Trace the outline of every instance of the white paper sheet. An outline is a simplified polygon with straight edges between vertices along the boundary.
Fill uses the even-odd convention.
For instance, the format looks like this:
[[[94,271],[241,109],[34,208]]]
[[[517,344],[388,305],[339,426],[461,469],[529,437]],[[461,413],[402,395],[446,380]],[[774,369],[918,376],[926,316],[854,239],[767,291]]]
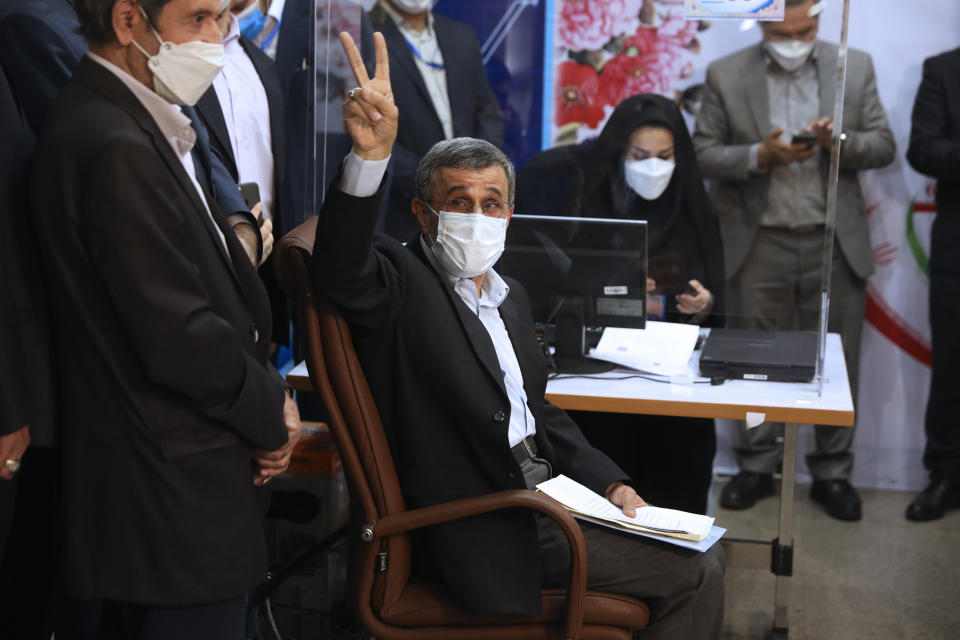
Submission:
[[[716,542],[720,540],[727,530],[724,528],[714,525],[707,536],[699,542],[695,541],[658,535],[645,531],[632,529],[628,530],[620,526],[598,518],[593,518],[576,513],[573,514],[575,518],[623,532],[665,542],[677,546],[701,552],[705,552],[713,546]]]
[[[689,365],[699,333],[699,327],[695,325],[652,321],[647,321],[645,330],[610,327],[606,328],[596,348],[589,353],[592,357],[642,371],[666,376],[677,375],[689,375],[698,376],[699,372]]]
[[[627,528],[642,527],[655,535],[656,531],[692,534],[703,537],[709,535],[714,519],[707,516],[652,506],[639,508],[635,517],[631,518],[626,516],[621,509],[588,488],[561,474],[543,483],[537,484],[537,489],[558,501],[571,510],[589,517],[615,522]]]

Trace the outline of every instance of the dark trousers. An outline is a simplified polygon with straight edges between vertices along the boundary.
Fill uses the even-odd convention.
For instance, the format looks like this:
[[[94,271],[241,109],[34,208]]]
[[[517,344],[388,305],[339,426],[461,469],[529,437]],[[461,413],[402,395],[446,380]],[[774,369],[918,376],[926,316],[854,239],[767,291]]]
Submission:
[[[932,378],[925,422],[926,442],[923,461],[932,478],[960,481],[960,419],[957,415],[956,381],[960,371],[960,296],[960,274],[933,272],[930,279],[930,319],[932,334]]]
[[[0,496],[0,520],[9,519],[9,532],[6,542],[0,550],[0,637],[22,640],[49,640],[53,631],[59,594],[59,558],[62,523],[60,508],[60,470],[58,450],[54,448],[30,446],[22,458],[22,468],[14,480],[4,482]]]
[[[708,552],[702,553],[580,521],[586,544],[587,556],[587,588],[635,597],[646,602],[651,609],[651,623],[639,636],[645,640],[719,640],[723,629],[724,589],[724,556],[720,544],[715,544]],[[537,514],[542,579],[544,588],[563,588],[567,585],[569,566],[569,549],[567,540],[561,529],[549,516]],[[548,466],[527,462],[520,465],[529,488],[549,477]]]
[[[88,601],[68,600],[64,607],[68,613],[62,617],[56,632],[56,640],[245,640],[245,626],[246,597],[239,597],[217,603],[170,607],[97,599]]]
[[[580,427],[591,444],[605,453],[630,477],[637,492],[648,503],[656,506],[706,514],[716,443],[715,425],[713,419],[592,412],[569,411],[567,412]]]

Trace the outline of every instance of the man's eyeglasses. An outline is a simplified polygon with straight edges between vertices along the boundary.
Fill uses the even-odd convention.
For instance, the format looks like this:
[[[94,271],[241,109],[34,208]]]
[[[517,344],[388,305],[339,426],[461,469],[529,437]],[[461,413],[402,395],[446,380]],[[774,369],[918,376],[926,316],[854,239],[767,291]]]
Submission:
[[[482,214],[491,217],[502,218],[506,217],[510,209],[510,204],[506,202],[496,201],[487,201],[480,203],[475,203],[470,200],[462,198],[456,198],[448,200],[434,201],[433,204],[438,205],[438,210],[448,211],[458,213],[472,213],[479,209]]]

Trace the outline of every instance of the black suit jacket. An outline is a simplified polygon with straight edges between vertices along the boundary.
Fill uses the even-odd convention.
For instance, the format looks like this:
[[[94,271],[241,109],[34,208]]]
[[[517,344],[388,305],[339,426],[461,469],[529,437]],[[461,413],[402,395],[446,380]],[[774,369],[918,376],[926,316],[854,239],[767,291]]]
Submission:
[[[65,583],[72,595],[165,605],[207,603],[242,595],[261,580],[267,561],[261,514],[252,480],[252,449],[277,449],[287,440],[282,415],[285,391],[281,379],[266,364],[270,321],[266,295],[256,273],[215,204],[207,196],[216,224],[226,239],[229,256],[180,160],[139,100],[110,72],[88,58],[83,60],[56,102],[38,146],[31,187],[52,308],[56,370],[63,412],[71,420],[62,437],[66,531]]]
[[[0,351],[5,352],[10,361],[0,365],[2,407],[0,411],[0,434],[12,432],[29,423],[32,446],[52,446],[55,442],[55,408],[49,358],[49,338],[47,328],[47,311],[30,221],[31,215],[26,186],[36,133],[40,130],[51,104],[87,48],[83,38],[74,32],[78,20],[69,0],[6,0],[0,4],[0,63],[6,76],[3,114],[0,118],[0,165],[0,182],[0,215],[2,222],[0,254],[6,298],[0,302],[0,314],[6,327],[0,336]]]
[[[25,393],[10,397],[8,404],[12,415],[14,409],[30,423],[31,445],[49,446],[55,443],[55,407],[50,373],[46,305],[36,264],[34,241],[29,223],[32,213],[27,196],[27,175],[33,152],[34,138],[42,128],[51,105],[88,49],[86,41],[76,31],[79,25],[76,13],[70,0],[4,0],[0,5],[0,64],[5,69],[14,102],[11,108],[18,108],[23,115],[21,127],[12,122],[2,122],[11,141],[16,128],[20,132],[16,143],[4,141],[5,161],[12,181],[0,200],[0,206],[14,216],[10,223],[13,248],[5,252],[10,285],[16,298],[13,303],[20,316],[18,335],[9,332],[2,338],[11,340],[11,348],[23,351],[17,358],[21,363],[10,375],[20,376]],[[220,206],[230,213],[244,210],[243,201],[225,170],[217,159],[204,166],[208,181]],[[198,150],[206,133],[198,129]],[[0,427],[0,434],[5,429],[16,430],[9,425]],[[202,161],[204,154],[197,152],[194,157]]]
[[[398,133],[391,161],[392,180],[384,230],[395,237],[404,240],[417,232],[418,226],[409,206],[414,194],[416,169],[421,159],[435,143],[445,138],[443,129],[411,50],[394,22],[381,7],[376,6],[369,14],[373,28],[382,32],[388,48],[392,89],[399,112]],[[487,140],[499,148],[503,145],[504,119],[497,100],[489,85],[476,33],[470,25],[434,13],[434,25],[439,46],[443,57],[455,137],[472,137]]]
[[[960,273],[960,169],[960,48],[924,60],[923,75],[914,104],[909,148],[907,152],[907,160],[914,169],[937,179],[936,205],[937,212],[932,231],[930,266],[933,272]]]
[[[390,237],[373,234],[380,197],[352,198],[335,187],[329,191],[320,216],[314,250],[314,276],[317,286],[341,309],[350,324],[363,368],[378,406],[408,506],[416,508],[507,489],[525,489],[523,477],[507,442],[510,407],[494,346],[484,326],[456,294],[449,282],[429,265],[417,239],[405,247]],[[431,528],[418,537],[418,562],[446,585],[465,609],[480,613],[532,613],[540,608],[540,580],[537,532],[532,512],[515,511],[485,515]],[[536,339],[527,298],[516,282],[510,282],[511,292],[499,308],[522,371],[529,407],[536,422],[536,438],[541,454],[555,469],[601,493],[612,483],[627,478],[606,455],[591,447],[570,417],[544,399],[547,378],[544,358]]]
[[[292,210],[290,191],[286,176],[286,156],[285,139],[286,131],[284,123],[285,97],[284,83],[276,64],[248,38],[241,36],[239,42],[254,65],[266,93],[270,115],[271,141],[274,171],[274,198],[271,214],[274,227],[274,237],[279,238],[290,228],[284,217],[284,212]],[[234,183],[240,183],[239,173],[222,108],[212,85],[203,95],[196,105],[197,112],[210,134],[211,147],[229,172]],[[287,344],[289,339],[287,328],[290,318],[288,302],[274,276],[272,257],[260,270],[270,297],[274,329],[273,341],[282,344]]]
[[[285,161],[284,120],[285,92],[282,78],[274,62],[244,35],[238,41],[254,65],[266,93],[269,108],[272,151],[273,151],[275,196],[272,214],[278,238],[286,229],[283,225],[282,211],[289,205],[285,177]],[[239,174],[223,112],[214,88],[211,86],[198,101],[196,109],[211,136],[210,142],[213,149],[227,169],[235,183],[240,183]]]

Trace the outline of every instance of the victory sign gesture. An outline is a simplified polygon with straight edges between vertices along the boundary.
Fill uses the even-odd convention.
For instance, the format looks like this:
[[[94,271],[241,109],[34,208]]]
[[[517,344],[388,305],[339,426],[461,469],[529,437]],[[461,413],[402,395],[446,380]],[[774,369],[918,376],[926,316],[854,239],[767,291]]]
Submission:
[[[389,157],[396,136],[398,124],[398,110],[394,102],[390,79],[387,48],[382,33],[374,33],[376,64],[374,79],[370,79],[360,54],[351,36],[345,32],[340,32],[339,37],[358,84],[356,88],[349,91],[343,106],[343,114],[345,127],[353,142],[353,151],[364,160],[382,160]]]

